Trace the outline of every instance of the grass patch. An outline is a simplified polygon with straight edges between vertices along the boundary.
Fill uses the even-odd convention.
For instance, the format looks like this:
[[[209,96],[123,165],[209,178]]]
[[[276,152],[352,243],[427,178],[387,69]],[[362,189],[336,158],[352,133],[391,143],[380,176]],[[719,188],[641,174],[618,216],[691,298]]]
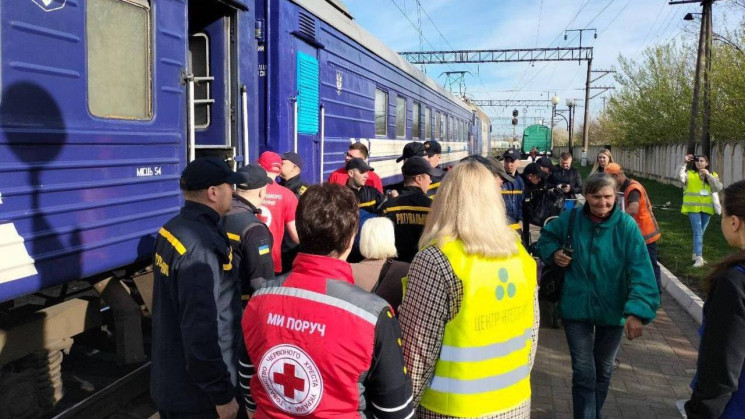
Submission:
[[[632,177],[644,186],[652,202],[654,214],[657,220],[662,236],[658,242],[660,262],[684,283],[701,297],[705,296],[702,287],[702,281],[709,271],[710,266],[732,252],[721,232],[720,227],[721,216],[713,215],[704,236],[704,258],[710,263],[703,268],[694,268],[691,261],[692,249],[692,232],[687,214],[680,213],[682,203],[683,193],[681,188],[640,177]],[[591,165],[584,167],[574,164],[585,179],[591,170]]]

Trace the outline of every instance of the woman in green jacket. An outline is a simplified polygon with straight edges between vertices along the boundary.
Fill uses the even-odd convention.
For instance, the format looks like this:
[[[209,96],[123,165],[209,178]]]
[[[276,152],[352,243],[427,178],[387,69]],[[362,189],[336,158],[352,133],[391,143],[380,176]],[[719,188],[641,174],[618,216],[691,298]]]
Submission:
[[[654,319],[659,302],[659,291],[641,232],[632,217],[625,213],[616,205],[615,180],[606,174],[596,174],[589,177],[584,187],[585,205],[576,209],[572,243],[568,246],[564,245],[572,212],[568,211],[543,228],[537,247],[538,254],[545,263],[565,267],[565,278],[559,306],[571,355],[573,372],[572,387],[574,418],[600,418],[600,412],[607,395],[614,361],[623,333],[630,340],[642,335],[642,325]]]

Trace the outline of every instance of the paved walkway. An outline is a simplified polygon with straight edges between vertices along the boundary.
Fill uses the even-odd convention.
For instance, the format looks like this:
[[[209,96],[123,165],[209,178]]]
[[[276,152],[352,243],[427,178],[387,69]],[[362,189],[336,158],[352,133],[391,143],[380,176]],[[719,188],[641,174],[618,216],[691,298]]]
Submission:
[[[690,395],[689,385],[695,370],[698,344],[697,325],[691,318],[666,292],[656,318],[652,324],[645,326],[642,338],[630,342],[624,338],[618,356],[621,364],[613,373],[609,395],[603,409],[603,418],[645,419],[650,418],[682,418],[675,404],[678,399],[687,399]],[[563,329],[552,329],[547,325],[540,328],[538,352],[532,374],[532,418],[571,418],[571,362]],[[542,307],[542,315],[547,312],[547,307]]]

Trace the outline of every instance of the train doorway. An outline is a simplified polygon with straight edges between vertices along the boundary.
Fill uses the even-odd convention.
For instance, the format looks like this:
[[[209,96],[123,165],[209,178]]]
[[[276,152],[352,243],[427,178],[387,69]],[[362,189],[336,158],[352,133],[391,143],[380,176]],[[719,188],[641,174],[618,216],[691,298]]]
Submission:
[[[186,82],[187,86],[187,153],[189,161],[201,156],[215,155],[225,158],[235,169],[238,144],[238,120],[240,89],[238,80],[236,18],[238,10],[219,1],[204,1],[194,0],[189,2],[188,13],[188,61]]]

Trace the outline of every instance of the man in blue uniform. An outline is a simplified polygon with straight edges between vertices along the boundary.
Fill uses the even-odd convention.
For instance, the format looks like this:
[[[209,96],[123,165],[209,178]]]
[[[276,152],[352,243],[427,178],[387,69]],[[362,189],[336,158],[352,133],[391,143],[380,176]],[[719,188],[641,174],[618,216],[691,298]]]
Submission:
[[[274,268],[271,253],[273,239],[268,227],[256,216],[262,212],[257,208],[261,206],[266,195],[267,185],[273,182],[267,175],[266,171],[258,165],[248,165],[241,168],[238,172],[243,178],[237,185],[233,197],[231,209],[221,220],[221,226],[225,229],[233,251],[233,275],[240,285],[242,300],[247,301],[251,294],[260,286],[262,281],[274,278]]]
[[[426,151],[423,143],[414,141],[406,144],[403,149],[402,153],[403,154],[396,159],[396,163],[403,162],[412,157],[426,157]],[[386,187],[386,192],[388,196],[397,197],[404,187],[403,179],[402,181],[390,185]]]
[[[431,176],[431,183],[427,192],[427,196],[432,197],[436,194],[442,180],[445,174],[445,171],[440,169],[439,166],[442,156],[442,148],[438,141],[432,140],[424,142],[425,155],[424,157],[435,170]]]
[[[524,182],[522,177],[518,175],[517,169],[520,159],[520,152],[515,149],[509,149],[503,153],[503,164],[506,172],[513,178],[513,182],[507,182],[502,185],[502,196],[504,200],[507,214],[511,220],[519,223],[522,219],[523,192],[525,188]]]
[[[381,206],[380,214],[390,219],[394,223],[395,244],[397,251],[397,259],[410,263],[418,251],[418,243],[424,228],[432,201],[426,194],[431,183],[431,176],[437,172],[423,157],[411,157],[406,159],[402,167],[402,172],[404,179],[404,186],[397,197],[389,199]]]
[[[169,221],[160,230],[155,242],[152,349],[151,394],[163,418],[184,417],[234,418],[239,408],[235,398],[237,382],[237,347],[241,309],[236,282],[228,275],[232,267],[232,251],[226,234],[218,223],[220,217],[231,209],[232,184],[241,182],[242,178],[217,157],[206,157],[190,162],[181,174],[180,185],[186,201],[180,213]]]
[[[286,152],[281,155],[282,161],[280,175],[281,179],[279,183],[293,192],[298,199],[307,189],[309,185],[301,179],[301,175],[303,164],[300,155],[294,152]],[[286,230],[282,242],[281,252],[282,254],[282,273],[289,272],[296,256],[299,250],[299,244],[292,240],[288,232]]]
[[[353,158],[346,163],[346,168],[348,176],[346,186],[354,192],[357,199],[359,208],[371,213],[375,213],[378,207],[383,201],[384,197],[378,190],[371,186],[365,185],[368,178],[368,173],[374,169],[367,164],[363,159],[357,158]]]

